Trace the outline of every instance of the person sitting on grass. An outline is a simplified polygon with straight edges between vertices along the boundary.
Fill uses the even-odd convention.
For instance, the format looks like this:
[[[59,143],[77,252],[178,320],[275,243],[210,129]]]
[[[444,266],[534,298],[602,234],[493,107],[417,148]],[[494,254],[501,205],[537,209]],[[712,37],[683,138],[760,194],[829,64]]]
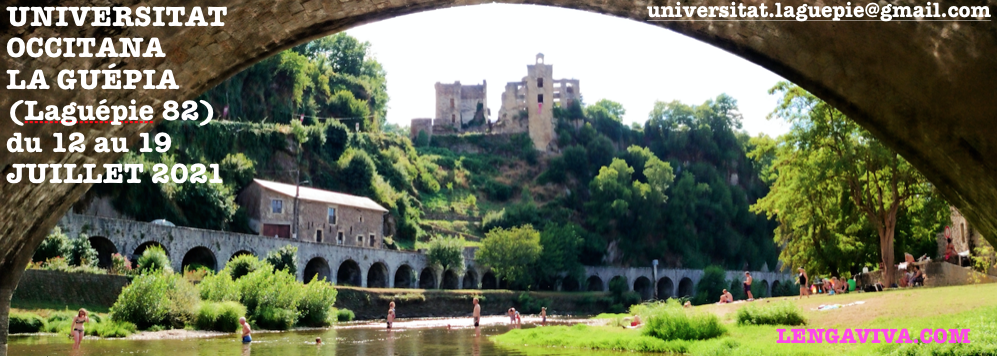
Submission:
[[[720,297],[720,299],[719,303],[731,303],[733,302],[733,298],[732,294],[727,291],[727,289],[723,289],[723,293]]]
[[[638,327],[641,323],[641,321],[638,315],[634,315],[634,317],[632,321],[631,322],[631,327]]]
[[[912,286],[916,286],[916,284],[918,284],[923,285],[924,279],[924,275],[921,270],[919,266],[914,266],[914,271],[912,277],[910,278],[909,285]]]

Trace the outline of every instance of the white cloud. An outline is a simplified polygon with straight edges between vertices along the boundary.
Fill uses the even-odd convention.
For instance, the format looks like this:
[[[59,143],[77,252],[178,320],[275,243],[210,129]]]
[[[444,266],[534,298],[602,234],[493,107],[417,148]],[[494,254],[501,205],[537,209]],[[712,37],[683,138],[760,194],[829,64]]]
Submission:
[[[775,107],[777,98],[768,95],[767,90],[782,78],[756,65],[715,47],[667,30],[644,23],[582,11],[531,5],[489,4],[457,7],[403,16],[350,29],[348,34],[371,43],[374,54],[386,70],[390,98],[388,116],[390,122],[408,126],[409,119],[434,116],[434,82],[488,83],[488,103],[494,114],[498,111],[505,82],[521,80],[537,52],[545,53],[545,62],[553,65],[555,78],[578,78],[585,102],[592,103],[604,98],[620,102],[626,109],[626,122],[644,122],[655,100],[699,104],[724,92],[736,99],[744,116],[743,126],[752,136],[760,132],[773,136],[786,132],[789,126],[779,121],[769,121],[764,118]]]

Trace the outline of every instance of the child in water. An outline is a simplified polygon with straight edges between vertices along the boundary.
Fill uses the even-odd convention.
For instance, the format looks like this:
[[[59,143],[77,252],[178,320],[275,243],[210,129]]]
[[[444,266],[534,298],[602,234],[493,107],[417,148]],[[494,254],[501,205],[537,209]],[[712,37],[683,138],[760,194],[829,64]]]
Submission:
[[[389,308],[387,315],[387,329],[391,329],[395,316],[395,303],[390,301]]]

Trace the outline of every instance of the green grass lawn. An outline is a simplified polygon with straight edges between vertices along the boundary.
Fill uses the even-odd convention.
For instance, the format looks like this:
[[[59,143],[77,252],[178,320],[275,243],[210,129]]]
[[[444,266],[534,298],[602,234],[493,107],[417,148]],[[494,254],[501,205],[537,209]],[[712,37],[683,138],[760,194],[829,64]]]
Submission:
[[[699,341],[653,341],[638,330],[600,325],[565,327],[554,326],[517,330],[492,338],[497,343],[529,353],[541,347],[579,349],[597,353],[641,352],[646,353],[679,353],[697,355],[997,355],[997,284],[981,284],[951,287],[906,289],[875,293],[859,293],[833,296],[815,295],[807,299],[789,298],[759,299],[751,304],[766,304],[787,299],[804,311],[806,326],[742,326],[735,323],[736,312],[743,304],[709,305],[695,307],[691,311],[715,314],[723,321],[727,331],[722,337]],[[970,329],[969,344],[875,343],[800,344],[777,343],[779,327],[788,330],[792,328],[836,329],[842,332],[845,328],[858,329],[907,329],[915,341],[919,341],[920,331],[924,329]],[[845,304],[859,301],[865,303],[824,311],[816,310],[820,305]]]

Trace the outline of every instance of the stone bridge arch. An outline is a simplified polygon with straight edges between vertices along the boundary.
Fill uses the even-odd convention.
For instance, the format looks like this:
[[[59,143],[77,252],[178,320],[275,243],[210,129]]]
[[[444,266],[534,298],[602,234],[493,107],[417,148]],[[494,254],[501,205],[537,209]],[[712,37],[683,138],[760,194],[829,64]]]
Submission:
[[[307,260],[305,265],[303,268],[303,282],[309,282],[314,279],[326,280],[327,282],[336,283],[331,275],[331,269],[328,261],[324,257],[316,255]]]
[[[677,32],[731,52],[796,83],[836,107],[909,161],[996,246],[997,112],[996,21],[977,22],[925,21],[894,22],[890,27],[882,22],[839,22],[681,21],[647,22]],[[108,105],[155,105],[167,100],[191,99],[253,63],[295,45],[365,23],[432,9],[492,2],[496,0],[396,0],[374,4],[363,1],[325,0],[275,2],[266,0],[222,0],[212,5],[228,7],[225,27],[132,27],[117,29],[116,37],[159,38],[167,57],[117,59],[63,58],[60,67],[97,70],[114,61],[119,68],[172,69],[181,89],[167,93],[140,89],[128,91],[115,90],[65,91],[55,86],[48,90],[8,91],[0,96],[0,112],[7,113],[18,100],[34,100],[44,105],[69,102],[88,103],[94,98],[108,98]],[[6,312],[10,296],[34,250],[58,220],[92,184],[11,184],[0,180],[0,194],[11,202],[33,202],[32,206],[10,205],[2,209],[0,254],[0,312]],[[645,7],[661,3],[594,0],[499,0],[505,2],[567,7],[646,22],[649,16]],[[12,162],[56,162],[79,165],[112,163],[121,153],[48,153],[11,153],[0,157],[1,174],[9,174]],[[13,37],[89,37],[90,27],[7,27],[0,28],[0,42],[6,43]],[[157,123],[114,126],[102,125],[89,128],[90,136],[125,137],[133,143],[141,132],[149,132]],[[7,137],[18,131],[36,137],[49,137],[57,131],[66,135],[80,128],[55,125],[20,127],[9,121],[0,121],[0,133]],[[37,69],[39,60],[24,56],[1,58],[3,68]],[[986,5],[995,16],[996,4],[959,0],[956,5]],[[703,5],[730,5],[726,0],[707,0]],[[97,5],[101,2],[84,0],[80,6]],[[15,0],[11,6],[32,2]],[[25,116],[23,105],[16,115]],[[6,346],[0,339],[0,353]]]
[[[110,267],[112,263],[111,259],[113,254],[119,253],[119,248],[109,238],[102,236],[97,235],[87,238],[90,244],[98,253],[98,267],[102,268],[106,268]]]

